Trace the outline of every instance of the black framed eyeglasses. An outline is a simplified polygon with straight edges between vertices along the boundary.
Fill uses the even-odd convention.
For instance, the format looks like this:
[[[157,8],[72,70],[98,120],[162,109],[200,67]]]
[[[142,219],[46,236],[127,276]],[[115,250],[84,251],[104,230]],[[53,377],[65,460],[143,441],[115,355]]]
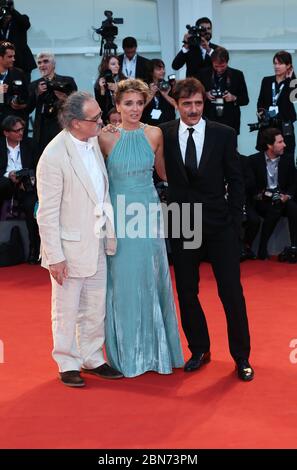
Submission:
[[[24,131],[25,127],[20,127],[22,128],[14,129],[9,129],[8,132],[10,132],[19,133]]]
[[[93,118],[85,119],[79,119],[82,121],[90,122],[94,122],[94,123],[98,122],[98,120],[102,118],[102,113],[101,111],[98,115]]]

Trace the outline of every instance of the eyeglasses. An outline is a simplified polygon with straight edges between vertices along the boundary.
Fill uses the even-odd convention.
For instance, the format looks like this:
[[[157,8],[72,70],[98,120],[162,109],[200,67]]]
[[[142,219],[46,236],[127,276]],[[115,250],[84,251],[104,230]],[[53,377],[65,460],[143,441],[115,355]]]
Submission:
[[[50,62],[49,59],[45,59],[43,60],[39,60],[37,61],[37,65],[41,65],[42,63],[46,64]]]
[[[87,119],[80,119],[81,121],[92,122],[96,123],[97,122],[102,118],[102,113],[101,111],[98,115],[93,118]]]
[[[17,133],[23,132],[25,128],[23,127],[16,129],[9,129],[8,132],[12,132]]]

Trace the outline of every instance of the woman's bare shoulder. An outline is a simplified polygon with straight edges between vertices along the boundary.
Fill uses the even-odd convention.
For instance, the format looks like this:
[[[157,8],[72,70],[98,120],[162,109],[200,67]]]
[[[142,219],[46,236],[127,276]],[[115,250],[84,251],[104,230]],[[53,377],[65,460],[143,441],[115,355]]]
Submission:
[[[152,137],[153,138],[157,138],[155,139],[162,137],[162,132],[160,128],[155,126],[147,125],[146,125],[144,129],[145,129],[146,134]]]
[[[108,156],[115,144],[119,138],[120,134],[119,131],[115,128],[103,128],[98,137],[99,144],[102,152],[105,157],[109,157]]]

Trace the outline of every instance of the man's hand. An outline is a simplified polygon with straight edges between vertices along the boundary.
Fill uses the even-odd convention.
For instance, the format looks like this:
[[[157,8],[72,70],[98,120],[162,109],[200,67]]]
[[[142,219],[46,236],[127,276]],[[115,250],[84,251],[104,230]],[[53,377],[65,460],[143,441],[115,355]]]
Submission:
[[[228,102],[235,102],[237,98],[234,94],[233,96],[230,92],[228,92],[223,95],[225,96],[223,96],[225,101]]]
[[[46,92],[47,90],[47,85],[45,81],[42,81],[38,83],[37,92],[37,94],[38,96]]]
[[[209,41],[207,41],[205,37],[201,36],[200,41],[200,46],[204,49],[205,49],[208,54],[211,50],[211,47],[209,45]]]
[[[189,49],[188,39],[192,36],[188,33],[187,32],[184,36],[183,41],[183,46],[185,49]]]
[[[65,261],[60,262],[55,264],[49,265],[49,270],[51,275],[59,285],[63,286],[63,281],[68,278],[68,269],[66,261]]]
[[[21,110],[26,108],[27,106],[27,104],[18,104],[13,101],[11,101],[10,105],[12,109],[17,110]]]
[[[17,180],[16,176],[15,171],[10,171],[9,175],[8,176],[8,177],[15,185],[17,182]]]
[[[209,90],[207,93],[206,91],[206,96],[208,100],[213,101],[215,98],[211,93]]]
[[[282,203],[286,203],[290,198],[288,195],[284,194],[280,194],[280,199]]]
[[[59,100],[64,102],[67,98],[67,94],[64,93],[60,91],[54,90],[54,93],[55,95]]]

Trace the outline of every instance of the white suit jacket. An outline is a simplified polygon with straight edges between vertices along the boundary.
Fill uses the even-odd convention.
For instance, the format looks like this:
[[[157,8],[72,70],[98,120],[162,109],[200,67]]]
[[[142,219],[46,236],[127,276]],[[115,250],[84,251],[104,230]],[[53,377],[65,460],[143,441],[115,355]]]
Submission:
[[[113,211],[110,202],[108,178],[104,160],[100,150],[97,137],[91,138],[99,165],[104,178],[104,200],[103,207],[99,202],[91,180],[68,131],[62,130],[46,147],[39,161],[37,168],[37,186],[39,202],[37,217],[41,240],[42,266],[46,266],[67,260],[70,277],[89,277],[96,273],[98,265],[99,236],[104,239],[105,253],[113,255],[116,250],[116,241],[114,227]]]

